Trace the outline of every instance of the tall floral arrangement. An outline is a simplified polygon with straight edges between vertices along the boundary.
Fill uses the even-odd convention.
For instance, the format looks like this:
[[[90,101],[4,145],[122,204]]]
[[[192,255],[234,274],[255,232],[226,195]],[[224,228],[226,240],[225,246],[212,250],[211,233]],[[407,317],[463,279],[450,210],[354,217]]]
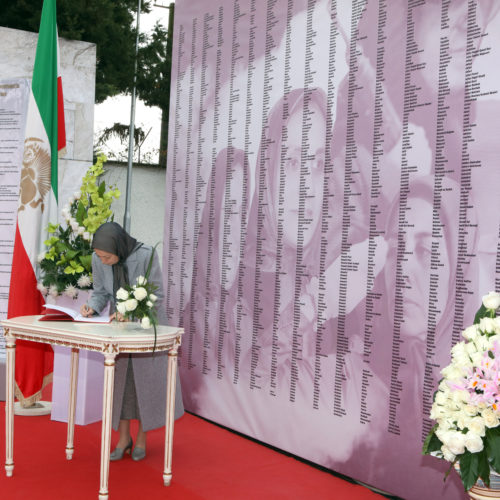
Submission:
[[[100,178],[104,172],[105,155],[99,155],[95,164],[88,169],[82,180],[81,189],[73,194],[61,211],[65,224],[49,224],[48,232],[51,236],[45,241],[46,249],[38,258],[40,273],[38,288],[44,296],[49,295],[54,297],[63,294],[76,299],[79,290],[87,290],[92,288],[92,275],[91,271],[92,249],[91,244],[93,235],[99,226],[113,218],[111,207],[112,202],[120,197],[120,191],[114,186],[108,187]]]
[[[480,478],[488,488],[490,483],[490,468],[500,474],[500,318],[496,317],[496,312],[500,305],[500,294],[491,292],[482,298],[482,304],[475,317],[474,324],[466,328],[462,334],[465,340],[458,343],[451,349],[452,359],[450,364],[441,371],[443,377],[435,394],[430,416],[437,422],[428,435],[423,447],[423,453],[436,456],[449,462],[458,469],[465,489],[469,490]]]

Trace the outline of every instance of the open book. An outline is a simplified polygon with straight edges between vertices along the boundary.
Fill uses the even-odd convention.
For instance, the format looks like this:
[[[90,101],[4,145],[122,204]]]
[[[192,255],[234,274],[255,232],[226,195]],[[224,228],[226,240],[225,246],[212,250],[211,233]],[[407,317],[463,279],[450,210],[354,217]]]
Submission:
[[[66,307],[50,304],[43,304],[47,312],[40,319],[40,321],[74,321],[81,322],[104,323],[110,323],[110,315],[102,315],[86,317],[81,315],[79,311]]]

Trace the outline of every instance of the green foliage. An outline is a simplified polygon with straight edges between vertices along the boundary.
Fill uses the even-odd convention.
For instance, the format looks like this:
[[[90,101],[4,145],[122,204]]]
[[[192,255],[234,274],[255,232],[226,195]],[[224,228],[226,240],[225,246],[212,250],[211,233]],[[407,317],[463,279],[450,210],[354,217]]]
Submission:
[[[486,452],[492,467],[495,471],[500,473],[500,428],[496,427],[491,429],[486,429]]]
[[[96,83],[96,103],[103,102],[107,97],[127,92],[132,88],[133,82],[136,34],[135,25],[135,16],[138,0],[57,0],[57,20],[59,37],[95,43],[97,52]],[[30,31],[38,33],[43,0],[17,0],[12,2],[5,2],[0,11],[0,26]],[[151,5],[150,0],[143,0],[141,12],[146,13],[150,11]]]
[[[436,451],[440,450],[442,445],[441,441],[437,437],[434,431],[438,428],[438,424],[435,424],[427,436],[424,442],[423,447],[422,454],[429,454]]]
[[[120,198],[120,191],[114,187],[106,188],[105,181],[99,181],[100,176],[104,173],[103,165],[106,160],[105,155],[99,155],[95,164],[90,167],[83,178],[79,192],[69,200],[70,204],[63,208],[62,213],[67,225],[55,224],[50,223],[48,229],[50,236],[44,243],[47,248],[46,252],[40,256],[39,261],[41,272],[41,282],[39,286],[40,291],[45,294],[49,293],[54,296],[65,292],[72,297],[80,289],[87,289],[91,287],[92,235],[100,225],[112,219],[113,214],[110,207],[114,199]]]

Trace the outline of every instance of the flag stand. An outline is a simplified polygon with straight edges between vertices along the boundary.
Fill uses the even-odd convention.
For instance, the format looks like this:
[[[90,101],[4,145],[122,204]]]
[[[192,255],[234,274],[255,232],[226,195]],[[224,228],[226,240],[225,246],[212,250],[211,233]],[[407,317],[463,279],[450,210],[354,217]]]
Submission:
[[[22,416],[40,416],[50,414],[52,409],[52,403],[45,401],[39,401],[33,405],[29,407],[23,407],[19,401],[14,404],[14,414]]]

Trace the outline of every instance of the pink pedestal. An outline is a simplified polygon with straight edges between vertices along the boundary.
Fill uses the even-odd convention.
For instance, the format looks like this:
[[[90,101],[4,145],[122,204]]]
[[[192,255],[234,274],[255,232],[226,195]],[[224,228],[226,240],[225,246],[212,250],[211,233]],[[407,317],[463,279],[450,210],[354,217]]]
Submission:
[[[104,373],[104,357],[101,353],[81,350],[79,356],[76,408],[75,413],[75,423],[79,425],[85,425],[101,420],[102,416],[103,385]],[[68,422],[68,411],[70,384],[71,349],[60,346],[54,346],[54,361],[51,420]],[[67,297],[58,297],[54,302],[62,306],[78,309],[87,300],[88,294],[84,292],[80,292],[78,299],[74,300]]]
[[[102,415],[104,365],[104,358],[101,353],[81,350],[79,355],[79,359],[75,421],[76,425],[85,425],[101,420]],[[54,346],[54,363],[51,420],[68,422],[68,413],[69,383],[71,355],[71,349],[59,346]]]

